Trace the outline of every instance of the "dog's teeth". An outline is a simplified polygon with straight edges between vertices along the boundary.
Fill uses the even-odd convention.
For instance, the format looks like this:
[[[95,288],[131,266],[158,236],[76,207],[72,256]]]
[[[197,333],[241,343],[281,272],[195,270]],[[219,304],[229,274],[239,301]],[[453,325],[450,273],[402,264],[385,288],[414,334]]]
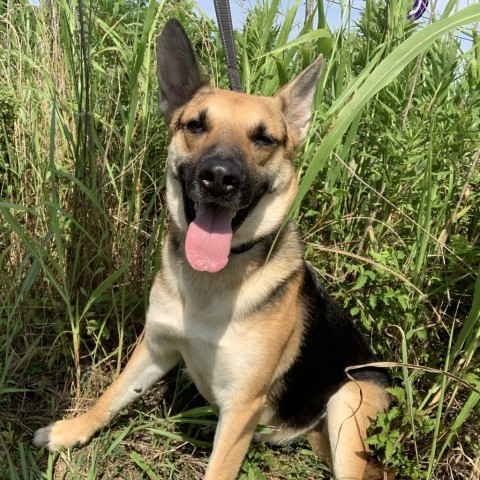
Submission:
[[[198,203],[194,203],[194,207],[195,213],[198,209],[198,205],[200,205]]]

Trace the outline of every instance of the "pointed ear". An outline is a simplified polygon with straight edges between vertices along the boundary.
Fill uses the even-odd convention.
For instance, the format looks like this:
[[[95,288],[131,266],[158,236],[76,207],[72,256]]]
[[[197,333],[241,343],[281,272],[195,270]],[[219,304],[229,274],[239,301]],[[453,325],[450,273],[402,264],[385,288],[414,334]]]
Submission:
[[[323,71],[324,60],[321,54],[313,64],[312,64],[302,72],[296,78],[281,89],[276,95],[282,102],[284,116],[288,126],[295,132],[295,147],[299,145],[306,135],[311,117],[313,100],[317,85]]]
[[[165,25],[157,41],[157,73],[159,81],[159,108],[165,119],[169,122],[175,110],[190,100],[198,89],[207,82],[197,57],[189,40],[183,28],[178,20],[171,18]]]

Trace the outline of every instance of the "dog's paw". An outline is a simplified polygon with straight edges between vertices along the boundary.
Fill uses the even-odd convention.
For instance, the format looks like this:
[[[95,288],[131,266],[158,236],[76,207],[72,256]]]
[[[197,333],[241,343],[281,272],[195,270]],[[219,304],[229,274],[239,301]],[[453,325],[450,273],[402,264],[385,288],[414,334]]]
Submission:
[[[38,429],[33,436],[32,442],[34,446],[41,448],[46,447],[51,451],[55,451],[63,447],[74,447],[83,445],[88,441],[91,435],[80,421],[79,423],[80,418],[76,418],[74,419],[70,419],[58,421],[46,427]]]
[[[49,437],[52,426],[51,425],[46,427],[38,429],[34,433],[32,440],[33,445],[39,448],[41,448],[45,446],[48,446],[49,442]]]

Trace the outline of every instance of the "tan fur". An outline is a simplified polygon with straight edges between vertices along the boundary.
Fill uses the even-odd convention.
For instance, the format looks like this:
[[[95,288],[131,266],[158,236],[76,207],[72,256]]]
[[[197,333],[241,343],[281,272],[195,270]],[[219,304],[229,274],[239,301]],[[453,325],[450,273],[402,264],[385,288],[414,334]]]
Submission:
[[[173,174],[177,172],[179,162],[183,162],[187,159],[194,164],[208,149],[220,142],[226,150],[232,147],[238,148],[247,153],[246,157],[250,168],[257,176],[266,171],[275,178],[274,190],[267,193],[234,237],[233,247],[261,236],[283,221],[297,191],[297,187],[291,162],[295,148],[302,139],[294,132],[290,132],[287,146],[272,151],[260,151],[252,145],[247,133],[262,121],[268,125],[270,133],[281,138],[286,130],[284,121],[278,122],[282,117],[282,97],[257,97],[210,87],[203,87],[186,107],[175,112],[169,126],[175,132],[175,125],[181,115],[185,118],[194,117],[197,112],[207,108],[210,114],[215,120],[208,132],[200,137],[180,131],[172,137],[169,152],[169,160]],[[184,217],[181,191],[178,183],[170,182],[167,185],[167,196],[171,214],[185,232],[188,226]]]
[[[209,480],[225,478],[235,478],[258,423],[266,423],[264,416],[265,399],[272,380],[277,374],[279,368],[291,359],[282,359],[286,345],[290,342],[296,343],[294,334],[296,326],[295,317],[298,306],[296,300],[296,293],[300,282],[296,281],[290,286],[285,303],[275,311],[261,317],[261,328],[255,328],[251,334],[251,345],[258,345],[256,353],[250,360],[248,364],[238,364],[222,365],[226,375],[241,379],[234,392],[231,391],[217,395],[217,401],[224,414],[217,428],[212,456],[205,478]],[[247,376],[240,374],[247,368],[251,373]],[[237,332],[244,336],[248,327]],[[278,330],[278,324],[283,321],[285,327]],[[258,319],[252,318],[248,322],[254,322]],[[233,344],[227,347],[233,349]],[[290,318],[291,322],[284,322]]]
[[[371,383],[361,381],[357,382],[349,381],[337,392],[330,398],[327,407],[326,422],[330,447],[330,460],[333,471],[335,471],[337,480],[363,480],[368,460],[368,449],[363,440],[366,438],[369,425],[376,417],[378,412],[387,409],[389,402],[388,395],[383,389]]]
[[[169,125],[171,134],[168,162],[167,198],[171,219],[170,231],[163,247],[163,262],[151,290],[144,339],[136,349],[123,372],[105,392],[91,410],[77,418],[58,421],[35,433],[34,444],[53,450],[85,443],[123,408],[140,396],[182,359],[201,394],[221,410],[210,462],[205,475],[205,480],[234,480],[259,422],[271,426],[271,433],[256,437],[278,443],[286,442],[309,433],[312,445],[329,463],[338,480],[362,480],[367,464],[367,449],[363,442],[369,423],[389,404],[385,391],[375,384],[366,382],[347,382],[330,398],[321,425],[316,418],[301,428],[283,425],[275,408],[275,400],[285,387],[284,378],[298,356],[305,338],[304,323],[308,309],[301,291],[305,276],[302,242],[292,224],[287,224],[278,238],[272,255],[267,262],[262,239],[278,230],[295,196],[297,185],[291,161],[295,150],[306,134],[315,87],[322,70],[322,60],[318,60],[272,98],[253,96],[221,90],[207,85],[189,43],[177,22],[169,22],[159,41],[159,51],[168,58],[159,57],[160,109]],[[194,270],[185,257],[185,236],[189,227],[184,208],[183,185],[179,179],[181,170],[186,165],[201,164],[203,157],[213,149],[223,152],[239,152],[252,179],[268,178],[268,188],[233,234],[232,248],[254,241],[261,242],[238,255],[230,253],[227,266],[216,274]],[[185,127],[185,121],[197,118],[202,111],[208,111],[208,127],[199,135]],[[278,141],[259,147],[252,138],[252,133],[259,125]]]

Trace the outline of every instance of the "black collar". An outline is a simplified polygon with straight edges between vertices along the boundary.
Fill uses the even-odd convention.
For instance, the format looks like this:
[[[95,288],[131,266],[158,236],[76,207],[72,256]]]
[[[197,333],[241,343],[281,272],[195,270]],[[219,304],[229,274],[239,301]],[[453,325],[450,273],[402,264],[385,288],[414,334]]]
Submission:
[[[267,235],[260,237],[249,242],[231,248],[230,253],[233,254],[241,254],[246,252],[253,248],[256,245],[268,239],[269,241],[270,247],[273,242],[279,233],[279,229]]]

